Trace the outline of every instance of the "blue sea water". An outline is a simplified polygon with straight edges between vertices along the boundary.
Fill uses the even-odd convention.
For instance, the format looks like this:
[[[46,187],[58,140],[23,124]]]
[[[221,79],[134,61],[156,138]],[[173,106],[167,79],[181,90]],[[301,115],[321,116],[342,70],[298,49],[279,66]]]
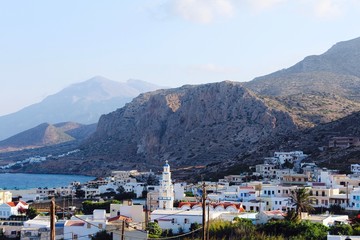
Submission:
[[[96,177],[92,177],[80,175],[71,175],[49,174],[36,174],[14,173],[4,173],[0,175],[0,189],[25,189],[40,188],[38,187],[45,188],[43,187],[51,188],[55,187],[68,186],[71,182],[76,181],[83,183],[94,179]]]

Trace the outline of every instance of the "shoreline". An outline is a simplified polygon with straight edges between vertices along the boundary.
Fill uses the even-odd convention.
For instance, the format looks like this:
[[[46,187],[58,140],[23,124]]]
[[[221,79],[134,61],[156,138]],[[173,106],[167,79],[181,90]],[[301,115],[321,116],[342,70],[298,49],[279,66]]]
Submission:
[[[33,189],[46,188],[50,189],[57,188],[65,187],[69,186],[73,182],[77,182],[84,183],[90,181],[95,178],[91,176],[80,175],[62,174],[43,174],[21,173],[0,173],[0,189],[6,191],[32,191]]]

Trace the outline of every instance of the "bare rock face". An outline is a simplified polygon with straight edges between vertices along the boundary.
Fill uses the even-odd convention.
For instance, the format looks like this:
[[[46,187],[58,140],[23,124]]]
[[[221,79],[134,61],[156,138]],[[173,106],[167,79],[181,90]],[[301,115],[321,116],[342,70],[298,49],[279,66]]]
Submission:
[[[97,131],[82,146],[82,150],[89,156],[108,156],[107,163],[116,163],[123,166],[131,164],[143,165],[147,167],[156,166],[162,161],[167,160],[175,166],[186,166],[205,165],[210,163],[232,159],[239,154],[249,151],[254,151],[263,144],[272,140],[275,136],[284,135],[290,132],[297,131],[298,127],[291,116],[286,112],[269,107],[266,103],[250,91],[246,89],[239,83],[226,81],[224,82],[194,86],[184,86],[180,88],[163,90],[142,94],[124,107],[101,117],[99,121]]]

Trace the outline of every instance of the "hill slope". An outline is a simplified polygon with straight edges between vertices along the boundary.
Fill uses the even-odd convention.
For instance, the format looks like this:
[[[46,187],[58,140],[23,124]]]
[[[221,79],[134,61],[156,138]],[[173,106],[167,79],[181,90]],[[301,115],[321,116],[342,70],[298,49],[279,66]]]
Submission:
[[[125,163],[152,166],[156,166],[166,159],[175,166],[201,165],[232,158],[241,152],[251,149],[255,150],[259,146],[278,134],[285,134],[290,131],[297,131],[297,125],[288,113],[272,108],[254,94],[241,86],[241,83],[225,82],[195,86],[185,86],[175,89],[162,90],[141,95],[121,109],[101,117],[95,134],[90,137],[82,147],[87,157],[107,159],[107,163],[116,161],[119,166]]]
[[[360,37],[352,40],[341,42],[336,44],[326,52],[321,55],[308,56],[302,61],[287,69],[281,70],[268,75],[256,78],[249,82],[243,84],[245,86],[262,95],[283,96],[302,93],[323,92],[333,94],[355,100],[360,100],[360,70],[358,66],[360,65]]]
[[[0,152],[7,152],[28,149],[40,148],[59,144],[76,140],[80,141],[84,139],[94,132],[96,125],[84,125],[76,123],[70,122],[65,123],[61,123],[53,125],[48,123],[44,123],[37,126],[33,128],[20,133],[13,136],[4,140],[0,141]]]
[[[15,113],[0,117],[0,140],[7,138],[13,135],[31,128],[45,122],[55,123],[72,121],[84,124],[96,123],[101,115],[115,110],[123,106],[133,98],[143,92],[155,90],[160,87],[138,80],[130,80],[125,83],[117,82],[98,76],[83,82],[72,85],[53,95],[49,96],[39,103],[31,105]]]

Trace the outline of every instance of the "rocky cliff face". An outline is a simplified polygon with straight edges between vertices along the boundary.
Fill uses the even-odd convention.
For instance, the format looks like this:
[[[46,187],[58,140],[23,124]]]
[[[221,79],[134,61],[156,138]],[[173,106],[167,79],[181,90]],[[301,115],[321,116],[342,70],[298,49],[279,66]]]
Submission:
[[[226,81],[218,83],[195,86],[185,86],[175,89],[161,90],[140,95],[124,107],[101,117],[96,132],[82,147],[87,156],[112,156],[110,162],[139,164],[143,163],[149,167],[158,165],[162,161],[169,160],[173,166],[186,166],[203,165],[228,159],[232,159],[239,154],[250,150],[255,151],[261,145],[269,141],[276,136],[286,134],[293,131],[297,131],[298,127],[291,116],[286,112],[269,107],[266,103],[250,91],[242,87],[240,83]]]

